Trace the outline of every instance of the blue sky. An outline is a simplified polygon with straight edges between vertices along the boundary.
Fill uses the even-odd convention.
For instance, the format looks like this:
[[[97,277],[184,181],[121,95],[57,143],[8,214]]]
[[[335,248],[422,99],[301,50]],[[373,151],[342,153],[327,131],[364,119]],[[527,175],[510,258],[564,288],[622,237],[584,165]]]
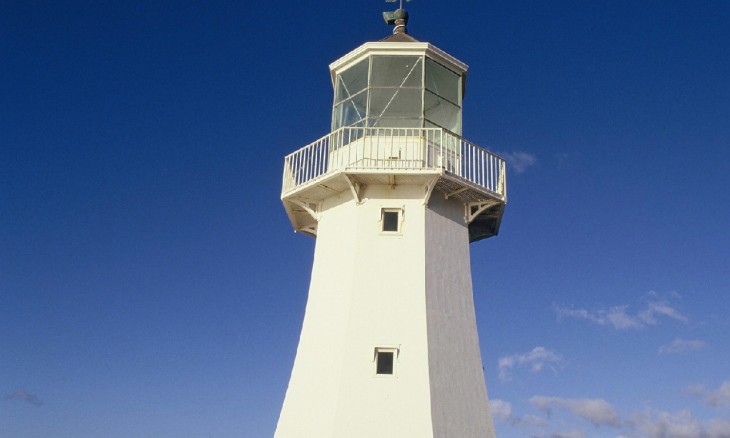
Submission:
[[[0,288],[0,437],[267,437],[273,434],[293,361],[305,304],[315,240],[293,232],[279,200],[283,156],[328,133],[332,96],[327,64],[359,45],[389,35],[379,13],[393,6],[379,1],[263,2],[8,1],[2,3],[0,18]],[[730,437],[730,232],[730,3],[710,1],[427,1],[409,2],[411,35],[445,50],[470,65],[462,128],[466,138],[509,159],[509,202],[499,236],[471,245],[474,288],[483,359],[498,437]]]

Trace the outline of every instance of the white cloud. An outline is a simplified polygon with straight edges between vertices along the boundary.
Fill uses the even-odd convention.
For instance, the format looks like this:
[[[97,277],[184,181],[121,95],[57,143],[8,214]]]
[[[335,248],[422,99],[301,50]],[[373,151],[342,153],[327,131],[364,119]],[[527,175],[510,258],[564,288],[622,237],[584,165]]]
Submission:
[[[680,411],[682,412],[671,414],[662,412],[655,416],[648,414],[637,414],[634,419],[633,430],[648,438],[700,438],[702,431],[702,425],[697,419],[693,417],[689,411]]]
[[[512,407],[511,403],[498,399],[490,399],[489,402],[490,411],[493,418],[505,420],[512,418]]]
[[[530,403],[536,408],[544,412],[550,413],[552,409],[557,408],[566,409],[574,415],[589,421],[598,427],[603,425],[615,427],[621,427],[622,423],[612,405],[601,399],[572,399],[556,397],[535,396],[530,399]]]
[[[688,318],[682,314],[677,310],[669,305],[664,301],[649,302],[646,310],[640,313],[639,317],[644,320],[648,325],[656,325],[655,315],[661,315],[683,322],[688,322]]]
[[[503,421],[514,427],[536,427],[543,428],[548,425],[548,420],[534,415],[514,416],[511,403],[498,399],[489,400],[490,411],[494,419]]]
[[[730,437],[730,419],[719,418],[715,418],[708,421],[706,428],[708,438],[726,438]]]
[[[708,345],[704,341],[698,340],[689,340],[677,338],[671,344],[662,346],[657,350],[661,354],[678,354],[693,351],[699,350],[704,348]]]
[[[547,428],[550,422],[546,419],[535,415],[525,415],[521,417],[516,417],[517,419],[516,424],[523,426],[531,426],[543,429]]]
[[[688,390],[691,394],[698,397],[706,404],[716,408],[726,406],[730,406],[730,381],[726,381],[721,384],[719,388],[715,390],[708,390],[702,385],[690,387]]]
[[[499,153],[506,161],[509,166],[517,173],[523,173],[530,167],[537,163],[537,159],[535,155],[525,152],[519,151],[514,152],[503,152]]]
[[[546,365],[554,369],[551,364],[558,364],[563,361],[562,357],[558,354],[539,345],[529,352],[521,354],[516,354],[509,356],[503,357],[498,360],[499,376],[500,380],[509,380],[511,376],[510,373],[513,368],[517,366],[528,366],[532,372],[541,372]]]
[[[554,309],[559,319],[566,318],[571,318],[587,320],[597,324],[611,326],[618,330],[638,329],[658,323],[658,317],[664,317],[673,319],[684,323],[688,322],[688,318],[665,301],[661,300],[655,300],[647,303],[646,309],[632,315],[628,310],[628,305],[614,306],[607,309],[601,309],[594,311],[555,306]]]
[[[693,416],[691,412],[686,410],[675,413],[659,412],[655,414],[650,412],[636,413],[630,422],[629,437],[654,438],[730,438],[730,420],[718,418],[708,420],[704,422]]]
[[[590,421],[595,427],[608,426],[615,428],[617,434],[615,438],[730,438],[730,419],[722,418],[698,419],[688,409],[672,413],[648,409],[620,417],[612,405],[601,399],[577,399],[541,396],[534,396],[529,401],[537,409],[547,414],[548,419],[527,415],[520,417],[514,414],[510,403],[500,400],[501,404],[509,407],[508,414],[505,418],[509,420],[509,424],[514,427],[526,427],[539,432],[529,436],[557,438],[581,438],[594,435],[563,421],[552,420],[552,411],[562,409],[579,418]],[[717,391],[704,391],[705,394],[718,396],[727,403],[730,390],[730,381],[723,383]],[[525,420],[529,417],[539,420],[529,422]],[[718,400],[712,399],[713,403]]]

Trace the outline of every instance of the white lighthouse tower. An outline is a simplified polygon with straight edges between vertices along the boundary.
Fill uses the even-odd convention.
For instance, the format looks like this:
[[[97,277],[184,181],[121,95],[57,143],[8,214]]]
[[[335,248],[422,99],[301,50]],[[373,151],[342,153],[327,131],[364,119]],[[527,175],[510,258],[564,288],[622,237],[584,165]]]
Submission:
[[[461,137],[461,109],[468,66],[431,44],[415,40],[406,33],[407,13],[401,9],[385,17],[395,28],[394,34],[381,41],[365,43],[330,65],[334,96],[331,133],[285,157],[282,200],[295,230],[317,237],[307,305],[295,361],[275,434],[275,438],[370,438],[374,437],[423,438],[494,437],[477,334],[470,267],[469,243],[497,235],[506,200],[505,160]]]

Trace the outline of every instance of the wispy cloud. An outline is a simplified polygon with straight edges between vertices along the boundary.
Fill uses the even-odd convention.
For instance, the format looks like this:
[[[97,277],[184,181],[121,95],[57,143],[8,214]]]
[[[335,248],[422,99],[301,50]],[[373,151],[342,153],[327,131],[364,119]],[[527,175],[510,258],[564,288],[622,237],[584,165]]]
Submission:
[[[696,385],[688,388],[688,392],[702,400],[706,405],[717,408],[719,407],[730,406],[730,381],[725,381],[715,390],[708,390],[702,385]]]
[[[656,413],[649,412],[635,413],[629,423],[629,437],[664,438],[726,438],[730,436],[730,420],[718,418],[702,421],[692,415],[690,411],[685,410],[674,413],[660,412]]]
[[[530,399],[530,403],[537,409],[544,412],[549,413],[556,408],[564,409],[570,412],[574,415],[589,421],[597,426],[604,426],[621,427],[622,423],[613,406],[601,399],[576,399],[555,397],[535,396]]]
[[[534,415],[530,415],[518,416],[514,415],[511,403],[498,399],[490,399],[489,402],[490,410],[492,417],[496,420],[504,421],[514,427],[534,427],[543,428],[547,426],[549,422],[545,419]]]
[[[521,151],[517,151],[513,152],[500,152],[499,155],[503,157],[507,162],[508,166],[512,169],[517,173],[523,173],[530,167],[537,163],[537,157],[533,154]]]
[[[563,358],[559,354],[544,347],[539,346],[526,353],[520,354],[516,354],[500,358],[498,361],[499,373],[499,378],[505,381],[510,380],[512,369],[518,366],[525,366],[530,368],[530,371],[535,373],[543,370],[545,366],[549,366],[553,370],[554,366],[563,362]]]
[[[712,438],[730,437],[730,419],[722,418],[715,418],[708,421],[706,428],[708,436]]]
[[[21,400],[26,402],[37,407],[41,406],[43,403],[38,397],[25,391],[21,390],[14,391],[16,392],[8,394],[3,398],[6,400]]]
[[[493,417],[494,418],[503,419],[509,419],[512,415],[512,407],[511,403],[498,399],[489,399],[489,405],[490,411]]]
[[[658,324],[658,319],[661,317],[673,319],[684,323],[688,322],[688,318],[677,309],[672,306],[665,300],[654,300],[647,303],[646,308],[636,313],[629,312],[629,305],[614,306],[606,309],[591,310],[565,307],[555,305],[554,309],[557,315],[558,319],[567,318],[583,319],[601,325],[611,326],[618,330],[640,329],[646,326],[650,326]]]
[[[698,350],[706,348],[707,344],[703,341],[699,340],[689,340],[677,338],[670,344],[659,347],[658,352],[661,354],[679,354]]]
[[[499,400],[497,407],[500,414],[493,417],[499,420],[506,420],[510,426],[528,429],[535,432],[529,436],[557,438],[578,438],[596,435],[589,431],[581,430],[580,426],[553,419],[552,412],[559,409],[592,423],[595,427],[608,426],[614,428],[617,432],[616,438],[730,438],[730,419],[722,418],[698,419],[688,409],[671,413],[649,409],[631,412],[620,416],[614,407],[603,399],[580,399],[542,396],[534,396],[529,400],[533,407],[547,414],[547,418],[526,415],[521,417],[514,412],[509,402]],[[701,391],[705,395],[711,396],[707,404],[728,403],[730,390],[730,382],[726,382],[716,391]],[[522,421],[528,417],[537,421]],[[569,431],[562,433],[560,429]]]

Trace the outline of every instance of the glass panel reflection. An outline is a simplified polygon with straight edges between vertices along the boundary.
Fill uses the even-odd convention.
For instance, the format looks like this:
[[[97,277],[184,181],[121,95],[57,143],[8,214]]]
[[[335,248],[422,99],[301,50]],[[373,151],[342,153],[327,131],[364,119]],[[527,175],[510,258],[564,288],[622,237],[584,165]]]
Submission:
[[[367,93],[363,91],[357,95],[336,105],[334,109],[332,131],[346,126],[362,126],[364,118],[366,113]]]
[[[395,117],[420,118],[421,112],[422,91],[420,89],[376,88],[370,89],[370,103],[368,116],[372,118]]]
[[[425,109],[424,113],[426,119],[441,127],[449,130],[460,135],[461,133],[460,113],[461,109],[457,106],[427,91],[424,100]]]
[[[368,77],[368,70],[369,60],[367,58],[344,71],[337,76],[336,83],[335,102],[338,103],[353,96],[367,87]]]
[[[422,87],[422,70],[421,57],[415,56],[372,56],[372,70],[370,82],[370,87]]]
[[[426,66],[426,89],[447,100],[454,104],[459,105],[460,101],[459,97],[460,91],[460,76],[427,57]]]

